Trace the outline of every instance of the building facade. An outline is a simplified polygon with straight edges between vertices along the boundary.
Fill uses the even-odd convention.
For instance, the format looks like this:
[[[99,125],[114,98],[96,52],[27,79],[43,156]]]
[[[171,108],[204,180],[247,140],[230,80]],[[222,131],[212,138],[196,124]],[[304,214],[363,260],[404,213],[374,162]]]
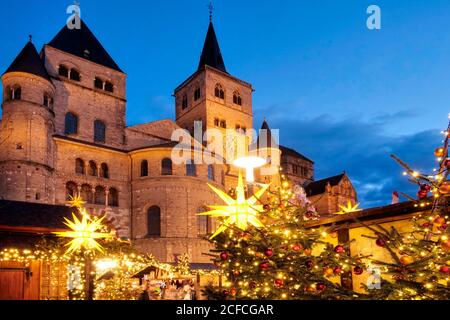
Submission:
[[[80,195],[87,203],[87,208],[94,214],[107,214],[120,236],[130,238],[141,249],[151,252],[162,261],[171,262],[186,251],[194,262],[210,262],[207,254],[212,247],[204,237],[215,229],[216,221],[196,215],[205,210],[207,205],[221,203],[219,199],[206,183],[228,191],[236,185],[237,171],[227,164],[177,164],[172,161],[172,152],[176,144],[171,139],[173,130],[186,129],[193,134],[195,121],[202,123],[203,130],[214,128],[223,131],[229,128],[243,133],[253,128],[252,85],[229,74],[225,66],[212,22],[209,26],[198,69],[175,89],[175,121],[165,120],[130,127],[126,126],[126,76],[83,21],[80,29],[69,30],[66,26],[38,53],[31,39],[2,76],[3,94],[0,140],[0,199],[21,202],[51,205],[65,205],[70,196]],[[314,163],[296,151],[282,146],[277,155],[286,174],[296,184],[314,183]],[[324,191],[324,201],[328,203],[335,194]],[[347,198],[356,202],[356,194],[353,188]],[[189,149],[193,158],[203,150]],[[258,175],[261,183],[269,178]],[[266,121],[262,128],[270,130]]]

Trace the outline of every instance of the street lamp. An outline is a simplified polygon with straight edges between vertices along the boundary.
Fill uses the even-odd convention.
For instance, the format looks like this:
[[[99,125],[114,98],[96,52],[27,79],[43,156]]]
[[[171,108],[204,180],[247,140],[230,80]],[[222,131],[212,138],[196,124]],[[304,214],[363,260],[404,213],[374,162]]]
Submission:
[[[249,157],[245,157],[237,159],[233,162],[233,165],[239,168],[242,168],[246,170],[246,179],[247,183],[252,183],[255,181],[254,174],[254,169],[259,168],[265,165],[266,164],[266,160],[262,158],[254,156],[247,156]]]

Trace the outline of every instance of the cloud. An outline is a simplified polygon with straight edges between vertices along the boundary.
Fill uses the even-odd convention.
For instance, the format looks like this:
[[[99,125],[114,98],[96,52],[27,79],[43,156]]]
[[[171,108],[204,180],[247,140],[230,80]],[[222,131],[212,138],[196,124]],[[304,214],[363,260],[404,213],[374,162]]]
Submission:
[[[283,121],[277,119],[270,124],[273,129],[280,128],[280,135],[281,143],[295,149],[315,161],[316,177],[318,179],[346,172],[352,180],[358,192],[359,199],[365,208],[390,204],[393,191],[401,191],[414,196],[417,192],[417,187],[409,183],[402,174],[403,170],[389,155],[395,154],[416,169],[422,171],[431,172],[436,163],[433,154],[434,149],[440,145],[442,138],[439,134],[440,130],[430,130],[404,135],[399,132],[395,137],[384,133],[384,126],[392,119],[388,116],[383,123],[380,117],[377,122],[361,120],[355,117],[342,120],[336,120],[330,115],[326,114],[315,118],[307,119],[295,119],[286,117]]]

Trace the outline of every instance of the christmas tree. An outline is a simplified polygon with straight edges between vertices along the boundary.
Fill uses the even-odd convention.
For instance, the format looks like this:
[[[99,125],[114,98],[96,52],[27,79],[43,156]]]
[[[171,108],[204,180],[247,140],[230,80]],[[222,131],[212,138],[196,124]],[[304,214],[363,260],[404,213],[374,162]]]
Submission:
[[[404,175],[409,177],[410,181],[418,186],[417,199],[404,194],[409,199],[414,201],[416,207],[423,208],[422,212],[413,217],[411,221],[412,227],[410,231],[401,233],[394,227],[387,229],[380,226],[368,227],[377,237],[372,237],[378,246],[385,249],[390,257],[389,261],[372,261],[382,268],[382,274],[390,277],[383,282],[380,289],[372,292],[377,298],[388,299],[428,300],[435,299],[450,299],[450,289],[447,284],[450,279],[450,246],[448,222],[449,223],[448,211],[450,188],[450,181],[447,180],[450,166],[450,160],[448,151],[450,126],[443,133],[445,137],[443,146],[436,149],[435,153],[439,166],[432,174],[422,173],[413,169],[407,164],[395,156],[391,156],[405,169]]]
[[[226,289],[219,291],[209,287],[204,293],[211,299],[240,299],[273,300],[288,299],[292,300],[309,299],[356,299],[365,297],[351,290],[338,284],[340,275],[350,272],[362,274],[364,267],[359,256],[355,259],[348,256],[348,244],[333,245],[325,241],[326,234],[325,230],[308,228],[308,223],[319,218],[312,204],[308,201],[302,188],[298,187],[292,189],[288,181],[282,175],[282,185],[269,193],[263,202],[263,196],[270,186],[264,186],[253,196],[246,200],[242,177],[239,175],[239,184],[233,197],[213,188],[220,197],[226,202],[228,206],[211,206],[212,211],[202,214],[221,218],[221,225],[211,239],[215,245],[214,256],[214,263],[221,268],[227,279]]]

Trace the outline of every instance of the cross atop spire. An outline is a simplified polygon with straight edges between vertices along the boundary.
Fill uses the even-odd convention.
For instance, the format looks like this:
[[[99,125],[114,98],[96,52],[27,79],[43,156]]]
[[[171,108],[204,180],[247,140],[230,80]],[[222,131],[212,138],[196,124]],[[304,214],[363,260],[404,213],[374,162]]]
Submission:
[[[29,42],[32,43],[33,37],[30,33],[29,38]]]
[[[208,6],[209,12],[209,16],[211,22],[212,20],[213,12],[215,8],[214,7],[212,0],[210,0]]]

